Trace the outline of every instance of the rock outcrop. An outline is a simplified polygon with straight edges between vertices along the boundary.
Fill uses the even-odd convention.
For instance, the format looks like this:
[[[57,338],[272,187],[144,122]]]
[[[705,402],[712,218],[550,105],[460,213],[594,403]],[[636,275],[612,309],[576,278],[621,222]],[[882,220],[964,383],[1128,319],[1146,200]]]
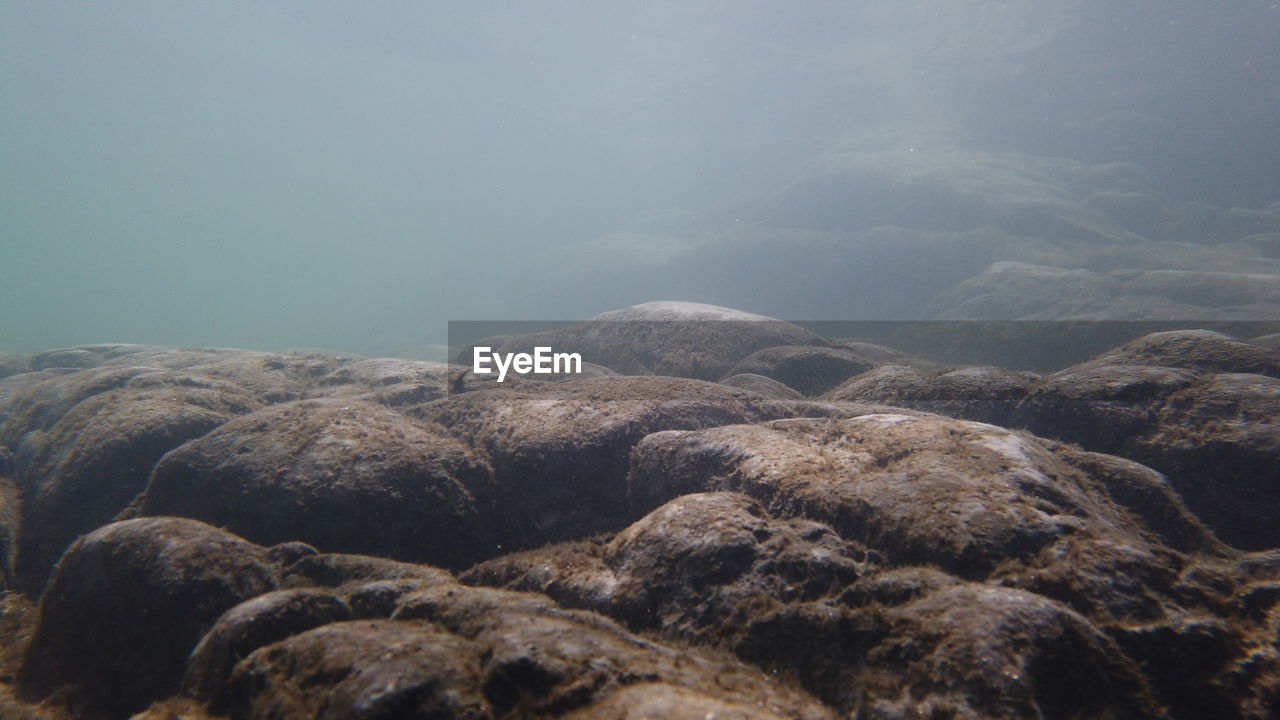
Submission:
[[[794,411],[790,403],[700,380],[663,377],[620,377],[587,379],[554,384],[525,384],[518,388],[485,390],[457,395],[413,408],[414,416],[444,427],[486,456],[494,471],[496,513],[491,521],[505,547],[513,549],[624,527],[634,516],[626,501],[626,478],[630,448],[649,433],[667,429],[688,429],[787,416]]]
[[[359,400],[325,399],[282,403],[234,420],[166,455],[158,464],[137,509],[143,515],[181,515],[224,527],[263,545],[300,539],[325,551],[363,553],[461,568],[496,551],[491,524],[495,489],[489,464],[439,428],[418,422],[389,408]]]
[[[1236,341],[1215,333],[1190,331],[1151,334],[1103,355],[1045,378],[1020,408],[1017,421],[1038,434],[1078,443],[1086,448],[1133,458],[1165,473],[1190,508],[1229,542],[1247,550],[1280,545],[1280,497],[1275,493],[1280,456],[1280,356],[1275,351]]]
[[[1152,333],[1045,376],[990,366],[940,366],[861,340],[826,341],[792,326],[711,309],[659,304],[627,312],[674,319],[679,332],[632,334],[646,356],[625,375],[600,367],[586,377],[492,381],[447,364],[401,360],[99,344],[35,354],[0,384],[0,714],[22,718],[110,718],[513,717],[995,717],[1268,718],[1280,707],[1280,536],[1276,536],[1280,359],[1273,348],[1198,329]],[[700,317],[748,326],[748,334],[706,332],[713,353],[689,348]],[[723,383],[654,372],[703,373],[713,366]]]
[[[762,375],[779,381],[806,396],[818,396],[851,377],[866,371],[875,365],[874,361],[848,348],[815,347],[811,346],[778,346],[757,351],[746,357],[728,371],[728,375],[749,374]]]
[[[227,609],[276,588],[279,571],[264,550],[233,535],[192,520],[173,518],[146,518],[112,524],[94,531],[70,548],[60,562],[41,602],[39,623],[17,682],[22,695],[35,701],[56,692],[67,699],[71,707],[93,717],[120,717],[144,709],[150,702],[176,692],[187,658],[202,636]]]

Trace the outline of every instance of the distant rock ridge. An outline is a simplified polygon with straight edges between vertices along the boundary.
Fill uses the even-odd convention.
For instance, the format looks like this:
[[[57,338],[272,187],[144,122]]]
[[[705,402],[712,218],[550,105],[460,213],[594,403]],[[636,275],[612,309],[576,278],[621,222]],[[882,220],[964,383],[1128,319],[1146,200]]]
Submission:
[[[1123,162],[1091,163],[1072,158],[975,149],[944,140],[913,139],[835,148],[816,157],[780,187],[744,202],[717,233],[695,226],[683,232],[669,227],[628,234],[625,242],[592,241],[576,249],[581,256],[550,269],[544,292],[571,306],[634,303],[638,289],[679,288],[681,293],[730,305],[768,308],[772,315],[794,319],[845,318],[868,320],[957,319],[1267,320],[1280,316],[1276,287],[1280,272],[1280,203],[1271,197],[1252,207],[1221,206],[1176,198],[1161,189],[1162,181],[1141,165]]]

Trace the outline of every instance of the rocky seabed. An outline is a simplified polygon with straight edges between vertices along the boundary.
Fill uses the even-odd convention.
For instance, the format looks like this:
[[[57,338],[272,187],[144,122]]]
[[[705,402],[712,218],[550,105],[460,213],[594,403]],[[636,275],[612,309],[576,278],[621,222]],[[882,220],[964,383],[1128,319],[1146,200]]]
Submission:
[[[822,337],[768,318],[719,333],[715,319],[745,320],[737,313],[692,305],[654,304],[620,311],[625,319],[663,319],[663,331],[503,339],[506,348],[545,341],[578,346],[590,362],[582,376],[492,381],[453,365],[412,360],[99,344],[29,355],[0,354],[0,439],[0,717],[20,719],[567,718],[1277,718],[1280,703],[1280,353],[1262,345],[1195,328],[1148,335],[1046,376],[995,367],[946,367],[866,342]]]

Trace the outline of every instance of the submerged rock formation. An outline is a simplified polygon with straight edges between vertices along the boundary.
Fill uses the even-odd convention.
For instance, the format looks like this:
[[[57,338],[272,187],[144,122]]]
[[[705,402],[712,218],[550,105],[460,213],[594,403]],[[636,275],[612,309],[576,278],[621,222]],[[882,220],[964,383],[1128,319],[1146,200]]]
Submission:
[[[360,400],[324,399],[283,403],[243,416],[169,453],[157,465],[136,510],[143,515],[179,515],[222,526],[256,542],[268,544],[298,540],[332,551],[355,552],[429,562],[449,567],[463,567],[495,551],[491,523],[494,489],[493,474],[487,462],[439,428],[416,422],[391,408]]]
[[[17,372],[0,379],[0,631],[0,714],[52,718],[573,717],[994,717],[1268,718],[1280,710],[1280,467],[1277,435],[1280,359],[1275,350],[1199,330],[1151,334],[1044,377],[1003,367],[943,367],[856,339],[827,340],[760,318],[761,336],[708,335],[715,352],[698,358],[683,333],[635,338],[648,359],[634,366],[599,368],[583,378],[485,383],[442,363],[103,344],[4,359]],[[711,380],[624,372],[703,372],[715,367]],[[686,306],[649,306],[640,315],[693,312]]]
[[[185,660],[200,638],[227,609],[277,587],[278,570],[263,549],[215,528],[182,518],[146,518],[107,525],[77,542],[65,553],[42,599],[39,621],[18,680],[19,693],[35,700],[57,691],[67,696],[72,707],[93,716],[116,717],[140,710],[152,702],[177,690]]]

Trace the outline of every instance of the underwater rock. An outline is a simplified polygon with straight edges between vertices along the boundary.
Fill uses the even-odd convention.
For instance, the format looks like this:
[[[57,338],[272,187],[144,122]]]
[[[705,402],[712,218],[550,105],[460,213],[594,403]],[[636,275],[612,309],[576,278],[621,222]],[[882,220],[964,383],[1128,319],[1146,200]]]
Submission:
[[[116,343],[102,343],[81,345],[72,347],[47,350],[32,356],[33,368],[39,370],[65,368],[89,368],[111,363],[118,364],[147,364],[132,362],[131,358],[155,350],[167,352],[172,349],[138,344]]]
[[[0,414],[0,429],[7,419],[3,416],[8,414],[11,410],[10,404],[16,396],[27,392],[29,388],[52,378],[66,376],[77,372],[72,370],[54,370],[50,371],[36,371],[20,373],[0,379]]]
[[[1276,352],[1207,332],[1185,331],[1152,334],[1090,361],[1046,377],[1017,412],[1019,422],[1037,434],[1075,442],[1088,449],[1130,457],[1164,473],[1190,509],[1226,541],[1245,550],[1280,546],[1280,498],[1274,491],[1280,481],[1280,375]],[[1135,363],[1167,363],[1173,367]]]
[[[320,387],[310,393],[308,397],[356,397],[396,407],[438,399],[447,393],[450,376],[460,371],[457,367],[443,363],[389,358],[371,358],[353,361],[338,368],[319,379]]]
[[[1046,377],[1032,392],[1018,412],[1019,422],[1038,435],[1065,440],[1099,452],[1121,453],[1125,442],[1130,436],[1148,431],[1151,427],[1151,411],[1174,393],[1191,387],[1202,380],[1202,374],[1189,369],[1138,365],[1095,365],[1070,368]]]
[[[622,620],[614,610],[618,579],[603,559],[613,535],[599,534],[588,538],[545,545],[535,549],[513,552],[479,563],[459,574],[459,581],[469,585],[480,585],[545,594],[563,607],[590,610]]]
[[[39,622],[17,682],[21,697],[34,701],[56,692],[90,717],[124,717],[177,690],[186,658],[202,636],[227,609],[276,587],[278,569],[267,560],[265,550],[229,533],[190,519],[161,517],[121,521],[96,530],[68,549],[57,567],[42,600]]]
[[[0,351],[0,379],[19,374],[30,372],[35,370],[31,357],[27,355],[18,353]]]
[[[960,368],[940,373],[931,379],[930,386],[932,400],[913,407],[950,416],[1001,425],[1007,425],[1010,414],[1027,395],[1038,379],[1035,374],[1010,371],[990,366]]]
[[[804,397],[801,393],[770,377],[749,373],[743,373],[729,376],[720,380],[719,383],[727,386],[751,391],[773,399],[790,400],[800,400]]]
[[[316,354],[300,355],[229,349],[198,349],[144,348],[121,360],[228,381],[267,404],[278,403],[305,397],[313,390],[324,387],[323,380],[341,367],[351,362],[355,358]]]
[[[414,415],[444,427],[485,454],[493,469],[496,486],[496,512],[490,521],[507,550],[526,548],[548,542],[619,529],[635,518],[627,502],[625,481],[631,447],[648,433],[668,429],[689,429],[787,416],[795,413],[790,404],[705,381],[657,376],[626,376],[553,383],[526,383],[516,388],[463,393],[414,408]]]
[[[996,572],[1079,547],[1081,552],[1116,544],[1131,549],[1138,564],[1158,568],[1177,561],[1162,548],[1143,541],[1142,516],[1124,506],[1134,499],[1111,494],[1107,485],[1088,475],[1076,455],[1059,453],[1055,443],[990,425],[946,418],[880,414],[840,420],[792,419],[703,430],[655,432],[636,445],[628,482],[630,497],[637,508],[652,508],[677,495],[710,490],[740,491],[760,500],[772,514],[798,515],[829,524],[840,536],[882,553],[897,564],[931,564],[967,579],[984,579]],[[1163,517],[1178,518],[1189,549],[1221,552],[1221,545],[1182,506],[1167,488],[1142,496],[1142,503],[1160,506]],[[1111,590],[1090,601],[1116,605],[1116,612],[1132,612],[1128,604],[1146,606],[1148,589],[1135,582],[1136,598]]]
[[[437,428],[416,421],[389,408],[360,400],[320,399],[284,403],[244,416],[174,450],[159,462],[139,506],[141,514],[190,517],[221,526],[264,545],[300,539],[323,551],[361,553],[459,568],[494,552],[492,533],[493,477],[486,462]]]
[[[966,583],[942,590],[887,613],[892,619],[892,632],[868,654],[859,703],[863,716],[877,718],[940,717],[1106,717],[1161,718],[1167,716],[1134,662],[1118,650],[1114,642],[1085,618],[1054,601],[1029,592]]]
[[[0,443],[18,451],[29,433],[47,431],[72,408],[90,397],[126,386],[133,378],[156,373],[156,368],[140,367],[107,367],[80,371],[68,369],[43,371],[15,376],[0,382],[5,389],[0,417]]]
[[[115,519],[146,486],[153,466],[166,452],[260,406],[255,399],[226,382],[175,372],[139,368],[121,373],[86,371],[90,378],[65,378],[72,389],[80,389],[86,381],[99,392],[87,395],[56,417],[36,411],[47,403],[57,408],[58,401],[45,401],[46,395],[58,395],[63,383],[49,380],[33,388],[29,418],[54,421],[46,427],[30,427],[21,436],[15,476],[23,495],[24,532],[14,568],[21,588],[30,596],[37,597],[55,562],[75,538]],[[15,415],[0,431],[12,437],[23,431]],[[107,383],[91,382],[94,375]]]
[[[866,398],[874,398],[880,402],[907,407],[918,401],[929,397],[929,383],[933,373],[926,369],[905,365],[890,364],[880,366],[849,379],[825,394],[822,399],[841,401],[856,401]]]
[[[1084,269],[1072,269],[1037,265],[1021,262],[999,261],[980,273],[937,295],[930,301],[924,312],[925,317],[941,320],[1051,320],[1086,317],[1099,305],[1115,297],[1120,291],[1119,282],[1113,278]]]
[[[804,518],[771,518],[756,501],[735,493],[704,493],[682,496],[661,507],[620,533],[604,549],[601,560],[611,579],[609,600],[598,609],[630,626],[699,645],[730,648],[740,657],[770,670],[795,674],[803,686],[826,702],[847,711],[861,656],[888,631],[880,617],[836,606],[833,600],[844,588],[879,568],[881,555],[838,537],[828,526]]]
[[[1260,375],[1227,373],[1173,394],[1158,410],[1148,431],[1128,439],[1122,453],[1165,473],[1188,506],[1226,541],[1243,549],[1253,550],[1280,546],[1280,492],[1280,379]]]
[[[1257,649],[1226,621],[1207,615],[1193,615],[1149,624],[1139,624],[1114,630],[1112,634],[1125,653],[1139,662],[1155,687],[1170,705],[1177,708],[1177,715],[1196,718],[1265,717],[1266,711],[1250,714],[1246,709],[1250,701],[1241,702],[1240,679],[1259,674],[1263,664],[1255,654]]]
[[[1007,425],[1012,412],[1028,394],[1036,376],[987,366],[962,368],[953,370],[938,369],[932,370],[896,365],[884,365],[847,380],[822,396],[823,400],[880,403],[918,409],[958,418],[1002,425]]]
[[[586,713],[616,693],[632,689],[626,697],[656,702],[665,696],[688,696],[704,705],[748,706],[767,717],[828,718],[829,712],[815,701],[732,661],[713,661],[636,637],[599,616],[561,609],[543,596],[453,585],[407,595],[393,620],[363,620],[325,625],[257,650],[236,665],[226,691],[233,717],[310,718],[324,711],[340,717],[358,713],[383,717],[505,717],[517,712],[558,718],[576,711]],[[609,705],[616,714],[617,698]]]
[[[293,587],[313,585],[323,587],[337,587],[347,584],[383,580],[418,579],[435,582],[453,582],[453,576],[447,571],[427,565],[402,562],[371,556],[335,553],[323,553],[301,557],[284,568],[284,584]]]
[[[830,343],[877,366],[812,401],[763,375],[734,375],[719,383],[652,375],[496,383],[454,375],[465,368],[413,361],[108,345],[77,347],[95,366],[41,370],[0,378],[0,550],[53,552],[54,542],[26,544],[32,521],[72,536],[121,513],[179,514],[225,525],[265,548],[186,518],[148,517],[102,527],[68,550],[47,588],[43,613],[11,701],[0,678],[0,712],[36,713],[24,700],[85,717],[272,717],[431,712],[569,717],[705,716],[902,718],[931,713],[982,716],[1268,717],[1280,694],[1280,549],[1240,553],[1219,542],[1202,518],[1241,547],[1266,547],[1280,418],[1280,363],[1273,351],[1203,330],[1151,334],[1046,378],[989,367],[945,368],[861,342]],[[784,342],[756,356],[810,356],[823,346]],[[95,477],[107,478],[123,499],[96,500]],[[1025,432],[933,413],[1029,427]]]
[[[720,720],[783,720],[790,717],[777,710],[761,708],[758,702],[750,700],[730,700],[722,698],[711,692],[660,683],[640,683],[626,686],[611,694],[601,701],[565,716],[566,720],[647,720],[654,718],[669,720],[706,720],[711,717]]]
[[[837,349],[848,350],[874,367],[885,365],[902,365],[927,368],[936,366],[932,362],[919,358],[914,357],[900,350],[880,344],[853,339],[840,339],[829,341],[829,346]]]
[[[182,685],[184,693],[199,700],[207,701],[214,712],[225,713],[228,709],[212,699],[215,694],[223,689],[235,665],[255,650],[320,626],[353,619],[352,611],[343,600],[332,593],[307,589],[294,589],[269,592],[237,605],[222,615],[192,651]]]
[[[654,630],[689,641],[733,647],[756,642],[755,630],[784,607],[833,597],[851,583],[875,569],[884,559],[855,543],[843,540],[824,524],[801,518],[782,519],[769,516],[757,502],[737,493],[699,493],[676,498],[627,528],[604,547],[599,562],[612,576],[607,604],[596,608],[636,629]],[[788,643],[796,646],[824,644],[823,633],[803,633],[799,627]],[[472,574],[482,578],[487,572],[479,567]]]
[[[1000,717],[1053,716],[1088,707],[1100,715],[1120,707],[1137,717],[1164,717],[1139,664],[1122,652],[1097,623],[1054,600],[1026,591],[969,582],[930,567],[893,566],[892,559],[837,536],[830,526],[804,518],[772,517],[758,502],[737,493],[686,494],[663,505],[606,543],[568,543],[495,559],[472,568],[463,577],[469,581],[515,589],[541,590],[558,596],[562,604],[593,609],[623,621],[628,627],[700,646],[723,647],[773,673],[796,676],[804,688],[841,712],[879,717],[911,717],[934,708],[953,708],[965,716]],[[1097,693],[1084,701],[1071,692],[1082,683]],[[1101,593],[1114,575],[1095,575]],[[1102,623],[1125,623],[1102,614]]]
[[[86,346],[100,353],[98,366],[82,370],[64,368],[27,373],[0,380],[0,443],[17,450],[27,432],[47,430],[76,405],[95,395],[126,387],[153,387],[166,384],[228,393],[235,399],[252,398],[255,407],[300,398],[314,388],[323,387],[320,380],[351,360],[326,356],[290,356],[261,352],[215,349],[180,349],[152,346],[131,345],[127,346]],[[357,374],[352,381],[364,379]]]
[[[80,369],[94,367],[99,363],[99,357],[94,353],[84,349],[69,348],[45,351],[33,357],[32,362],[33,367],[38,370],[61,369]]]
[[[626,375],[663,375],[711,380],[724,376],[734,364],[759,349],[782,345],[820,345],[823,341],[811,332],[781,320],[716,306],[682,302],[652,302],[600,314],[583,323],[562,329],[513,337],[494,350],[498,352],[532,352],[535,346],[547,346],[556,351],[580,353],[584,362],[595,363]]]
[[[616,688],[645,681],[691,690],[731,702],[751,702],[766,711],[793,717],[828,717],[828,712],[811,699],[735,661],[704,658],[698,653],[636,637],[611,621],[593,613],[562,609],[539,594],[460,586],[441,586],[406,596],[394,618],[426,620],[487,647],[484,662],[487,694],[499,714],[512,706],[554,714],[580,708],[598,700]]]
[[[478,668],[480,650],[474,644],[427,625],[379,620],[362,620],[325,625],[259,649],[236,665],[223,697],[216,698],[214,706],[227,706],[233,718],[276,718],[282,720],[326,717],[483,718],[492,716],[482,691]]]
[[[747,374],[763,375],[778,381],[806,396],[820,395],[849,378],[864,372],[874,366],[874,361],[863,357],[852,349],[808,346],[777,346],[756,351],[739,362],[728,371],[728,375]]]
[[[1139,321],[1192,319],[1197,320],[1271,320],[1280,310],[1280,264],[1263,259],[1237,262],[1240,269],[1234,272],[1187,269],[1131,269],[1123,265],[1109,272],[1008,261],[995,262],[987,269],[936,295],[924,309],[924,317],[941,320],[1121,320]],[[1277,274],[1257,273],[1258,265],[1272,268]],[[1095,266],[1106,260],[1096,260],[1088,264]]]
[[[0,445],[0,593],[4,592],[13,584],[14,556],[16,552],[22,517],[20,492],[13,478],[14,470],[14,462],[12,456],[4,447]]]
[[[55,715],[55,709],[22,702],[14,698],[10,686],[0,683],[0,716],[8,720],[62,720],[63,715]],[[194,717],[192,720],[201,720]]]
[[[1237,340],[1226,335],[1208,330],[1176,330],[1148,334],[1072,367],[1075,371],[1095,367],[1140,365],[1190,369],[1198,371],[1261,374],[1280,379],[1280,351]]]

